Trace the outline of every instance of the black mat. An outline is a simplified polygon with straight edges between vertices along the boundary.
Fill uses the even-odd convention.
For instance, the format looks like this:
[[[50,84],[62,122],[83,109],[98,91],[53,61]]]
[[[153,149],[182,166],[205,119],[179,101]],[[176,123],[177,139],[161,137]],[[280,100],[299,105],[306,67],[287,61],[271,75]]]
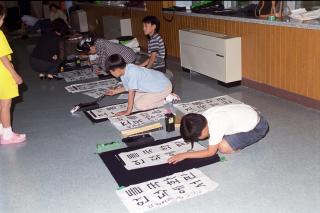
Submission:
[[[131,151],[149,146],[157,145],[165,143],[174,140],[181,138],[179,137],[173,137],[175,138],[170,138],[156,141],[149,144],[138,146],[125,148],[107,152],[99,154],[101,158],[120,187],[121,186],[127,186],[155,179],[173,174],[179,172],[194,168],[197,168],[215,163],[220,161],[220,158],[217,154],[213,156],[208,158],[196,159],[188,159],[181,162],[175,165],[165,164],[133,170],[128,170],[124,167],[122,162],[118,160],[118,157],[116,157],[119,153]]]

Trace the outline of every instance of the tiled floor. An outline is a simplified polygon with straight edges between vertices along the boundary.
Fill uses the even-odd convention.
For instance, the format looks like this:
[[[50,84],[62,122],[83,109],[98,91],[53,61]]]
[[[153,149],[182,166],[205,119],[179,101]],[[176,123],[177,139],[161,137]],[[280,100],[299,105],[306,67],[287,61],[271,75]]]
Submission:
[[[127,212],[115,193],[117,186],[111,175],[98,156],[94,154],[96,143],[120,139],[119,133],[107,122],[93,125],[83,114],[73,116],[68,112],[73,105],[82,101],[91,101],[90,97],[79,94],[69,94],[64,90],[65,82],[56,82],[40,81],[28,65],[28,52],[24,41],[16,41],[14,45],[16,56],[15,66],[22,74],[26,83],[22,93],[23,101],[15,105],[13,125],[15,129],[28,134],[28,144],[13,146],[0,146],[0,213],[82,213]],[[188,74],[182,72],[176,64],[170,62],[169,67],[173,72],[175,91],[181,96],[183,101],[188,101],[228,94],[233,97],[258,108],[269,121],[271,128],[267,137],[260,142],[236,154],[226,156],[228,161],[204,167],[200,169],[212,179],[220,184],[216,190],[207,194],[154,211],[159,212],[209,213],[216,212],[256,213],[297,212],[320,212],[320,112],[241,86],[229,89],[217,85],[214,80],[195,74],[190,79]],[[107,98],[104,103],[109,104],[118,102],[115,98]],[[157,138],[170,136],[163,132],[155,134]]]

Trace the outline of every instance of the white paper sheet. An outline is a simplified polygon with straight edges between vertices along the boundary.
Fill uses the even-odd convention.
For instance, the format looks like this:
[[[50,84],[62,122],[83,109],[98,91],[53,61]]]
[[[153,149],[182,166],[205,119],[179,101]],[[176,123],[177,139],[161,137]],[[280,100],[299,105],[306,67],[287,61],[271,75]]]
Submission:
[[[96,73],[90,68],[85,68],[87,69],[76,70],[65,72],[59,73],[58,76],[64,78],[65,81],[68,82],[78,81],[85,80],[89,79],[96,78],[98,77]]]
[[[232,104],[238,104],[243,103],[227,95],[224,96],[221,96],[208,99],[199,100],[185,103],[174,104],[174,107],[184,114],[193,113],[201,113],[214,106]]]
[[[107,90],[108,88],[116,86],[118,83],[118,81],[116,79],[112,78],[113,79],[109,79],[97,81],[85,83],[79,84],[75,84],[67,86],[65,88],[68,92],[73,93],[83,92],[96,89],[105,89]]]
[[[167,205],[198,196],[206,193],[212,191],[218,187],[218,183],[213,181],[199,170],[197,169],[192,169],[182,172],[176,173],[172,175],[141,183],[133,185],[127,187],[116,191],[117,195],[126,207],[130,213],[137,213],[146,212],[150,210],[163,207]]]
[[[130,115],[128,116],[122,116],[109,118],[110,122],[120,131],[136,128],[144,126],[144,125],[159,121],[160,119],[164,118],[166,111],[164,108],[158,108],[160,109],[155,109]]]
[[[96,109],[87,111],[87,112],[93,119],[98,120],[110,118],[114,116],[115,116],[116,113],[123,111],[127,109],[127,103],[122,103],[124,104],[120,104],[112,105]]]
[[[128,152],[123,152],[118,155],[126,165],[124,165],[127,170],[132,170],[147,167],[164,164],[166,164],[168,159],[169,158],[174,155],[180,153],[191,151],[191,144],[185,142],[182,138],[177,140],[168,142],[160,145],[152,146],[132,151]],[[192,151],[197,151],[203,150],[207,149],[198,143],[194,143],[194,147],[193,147]]]
[[[127,100],[128,98],[128,93],[123,93],[125,94],[121,94],[116,98],[122,100]]]
[[[90,90],[90,91],[83,93],[83,94],[91,97],[96,99],[100,97],[106,93],[106,89],[104,88],[100,88],[98,89]]]

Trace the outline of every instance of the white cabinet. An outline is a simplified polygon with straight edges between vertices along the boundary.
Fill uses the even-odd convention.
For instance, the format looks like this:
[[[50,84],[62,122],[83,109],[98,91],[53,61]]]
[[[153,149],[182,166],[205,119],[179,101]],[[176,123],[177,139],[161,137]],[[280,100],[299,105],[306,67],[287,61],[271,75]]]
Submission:
[[[104,16],[102,17],[103,21],[104,37],[107,39],[113,39],[117,38],[121,36],[132,36],[132,30],[131,23],[131,19],[124,19],[120,17],[110,16]]]
[[[183,67],[216,79],[227,86],[233,83],[240,83],[242,77],[241,72],[241,38],[199,30],[189,29],[179,30],[180,52],[181,66]]]
[[[88,32],[88,27],[87,16],[86,11],[82,10],[77,10],[72,12],[70,17],[70,21],[72,28],[80,32]]]

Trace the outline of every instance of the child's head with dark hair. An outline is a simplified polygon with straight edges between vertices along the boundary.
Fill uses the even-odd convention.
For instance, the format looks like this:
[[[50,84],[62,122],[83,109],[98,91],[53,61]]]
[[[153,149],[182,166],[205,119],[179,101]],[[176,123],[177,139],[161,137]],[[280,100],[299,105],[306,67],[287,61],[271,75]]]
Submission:
[[[5,7],[1,4],[0,5],[0,27],[3,25],[4,19],[6,15],[6,11]]]
[[[96,54],[97,52],[97,50],[95,44],[96,39],[94,35],[90,33],[87,37],[83,38],[79,43],[78,41],[77,47],[77,51],[88,54]]]
[[[124,59],[123,59],[121,55],[117,54],[114,54],[110,56],[106,59],[106,65],[110,71],[110,72],[113,76],[118,78],[124,74],[124,70],[127,64]]]
[[[187,142],[191,142],[193,148],[193,143],[196,141],[204,139],[208,137],[209,136],[208,131],[205,131],[207,126],[207,121],[205,117],[203,115],[194,113],[190,113],[182,117],[181,121],[180,132],[182,138]]]
[[[158,32],[160,28],[160,22],[158,18],[154,16],[148,16],[144,17],[142,21],[143,23],[143,30],[145,35],[147,35],[152,36],[153,34]]]
[[[54,12],[58,12],[56,11],[60,9],[60,7],[59,6],[53,3],[49,5],[49,7],[50,11],[56,13]]]

